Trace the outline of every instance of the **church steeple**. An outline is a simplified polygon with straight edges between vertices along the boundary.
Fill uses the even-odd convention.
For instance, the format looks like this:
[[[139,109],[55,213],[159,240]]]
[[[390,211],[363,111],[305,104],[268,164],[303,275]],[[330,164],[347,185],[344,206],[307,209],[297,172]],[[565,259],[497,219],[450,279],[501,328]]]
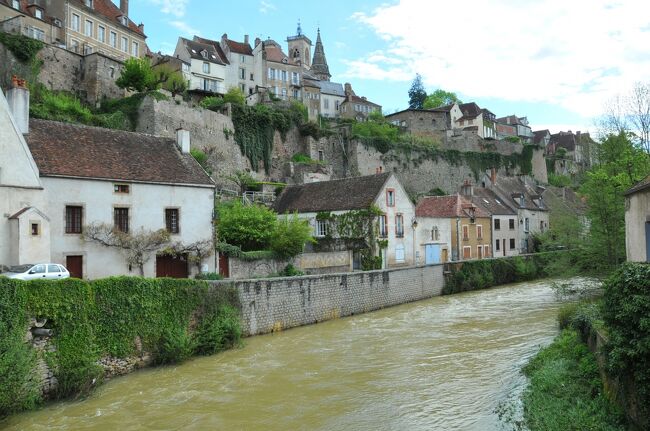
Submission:
[[[320,34],[320,29],[318,29],[317,35],[317,39],[314,52],[311,68],[312,73],[321,80],[325,81],[329,81],[331,76],[327,63]]]

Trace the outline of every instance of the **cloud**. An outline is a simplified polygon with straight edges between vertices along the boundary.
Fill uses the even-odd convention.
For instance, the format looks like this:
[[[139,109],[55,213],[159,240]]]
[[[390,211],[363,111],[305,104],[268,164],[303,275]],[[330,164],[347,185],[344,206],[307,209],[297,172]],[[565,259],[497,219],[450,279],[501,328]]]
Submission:
[[[176,20],[172,21],[169,21],[169,24],[182,32],[183,34],[192,36],[193,35],[200,35],[200,30],[197,29],[191,26],[184,21]]]
[[[274,11],[278,8],[275,5],[270,2],[265,0],[261,0],[260,3],[259,8],[259,12],[263,14],[267,14],[269,12]]]
[[[172,15],[179,18],[185,16],[187,5],[190,0],[147,0],[151,3],[155,5],[160,7],[160,11],[165,14]]]
[[[455,2],[424,2],[416,0],[401,0],[394,4],[385,4],[370,12],[356,12],[351,19],[371,29],[382,42],[382,49],[347,62],[346,77],[398,81],[411,81],[416,73],[421,74],[427,88],[440,88],[461,93],[473,98],[497,98],[501,100],[551,103],[588,117],[600,114],[605,100],[616,93],[626,92],[634,82],[650,80],[650,56],[641,54],[647,53],[647,35],[642,32],[648,27],[647,15],[638,12],[646,9],[642,0],[626,0],[613,4],[598,0],[551,0],[530,2],[469,0],[463,3],[461,11]]]

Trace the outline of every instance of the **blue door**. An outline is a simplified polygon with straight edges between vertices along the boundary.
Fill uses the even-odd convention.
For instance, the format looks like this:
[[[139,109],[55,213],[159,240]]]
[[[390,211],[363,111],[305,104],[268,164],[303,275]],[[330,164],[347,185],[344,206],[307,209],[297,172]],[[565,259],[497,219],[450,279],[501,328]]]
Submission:
[[[428,264],[440,263],[441,247],[439,244],[425,244],[425,264],[430,265]]]

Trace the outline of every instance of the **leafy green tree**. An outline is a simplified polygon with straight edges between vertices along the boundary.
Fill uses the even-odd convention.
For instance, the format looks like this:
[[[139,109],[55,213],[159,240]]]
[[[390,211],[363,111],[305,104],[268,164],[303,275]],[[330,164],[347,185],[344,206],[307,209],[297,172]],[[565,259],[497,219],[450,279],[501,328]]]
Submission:
[[[157,77],[152,68],[149,59],[145,58],[134,58],[129,59],[124,62],[124,66],[119,77],[116,81],[116,85],[121,88],[131,91],[142,92],[159,89],[160,85],[159,77]]]
[[[173,71],[167,76],[165,81],[162,84],[162,88],[172,93],[172,96],[182,93],[187,90],[188,86],[187,82],[179,71]]]
[[[223,97],[224,103],[229,103],[239,105],[245,105],[245,97],[244,93],[240,89],[236,87],[231,87]]]
[[[244,205],[238,201],[233,201],[219,204],[217,208],[218,215],[217,220],[217,234],[220,241],[240,247],[244,251],[264,250],[268,248],[277,223],[276,214],[271,210],[261,205]]]
[[[437,89],[432,93],[427,96],[425,102],[424,100],[423,107],[426,109],[431,109],[450,104],[455,103],[463,103],[457,96],[454,92],[449,92],[442,89]]]
[[[617,135],[610,135],[603,141],[598,150],[598,164],[591,171],[587,172],[586,179],[581,188],[581,192],[586,196],[589,207],[587,215],[590,221],[590,246],[595,263],[608,267],[621,263],[625,260],[625,198],[622,194],[634,184],[647,176],[650,171],[650,157],[641,147],[633,145],[628,134],[622,132]]]
[[[288,258],[293,257],[299,254],[303,251],[304,245],[308,242],[313,242],[312,233],[312,229],[307,220],[299,219],[295,213],[290,217],[286,215],[278,220],[276,227],[270,242],[270,246],[275,255],[281,258]]]
[[[409,98],[409,108],[414,109],[422,109],[425,101],[427,97],[427,94],[424,88],[420,74],[416,74],[416,76],[412,83],[411,87],[408,92]]]

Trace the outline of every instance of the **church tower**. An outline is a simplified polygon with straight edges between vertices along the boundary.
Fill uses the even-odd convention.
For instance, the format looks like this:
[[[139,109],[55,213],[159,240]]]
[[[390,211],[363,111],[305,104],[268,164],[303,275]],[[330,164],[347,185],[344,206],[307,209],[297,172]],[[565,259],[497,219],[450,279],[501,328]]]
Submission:
[[[297,32],[296,36],[290,36],[287,38],[288,46],[288,55],[291,60],[295,62],[299,62],[302,66],[309,70],[311,55],[310,51],[312,44],[310,39],[303,34],[300,23],[298,21]]]
[[[314,75],[319,79],[323,81],[330,81],[331,76],[328,65],[326,59],[320,34],[320,29],[318,29],[317,38],[311,69]]]

